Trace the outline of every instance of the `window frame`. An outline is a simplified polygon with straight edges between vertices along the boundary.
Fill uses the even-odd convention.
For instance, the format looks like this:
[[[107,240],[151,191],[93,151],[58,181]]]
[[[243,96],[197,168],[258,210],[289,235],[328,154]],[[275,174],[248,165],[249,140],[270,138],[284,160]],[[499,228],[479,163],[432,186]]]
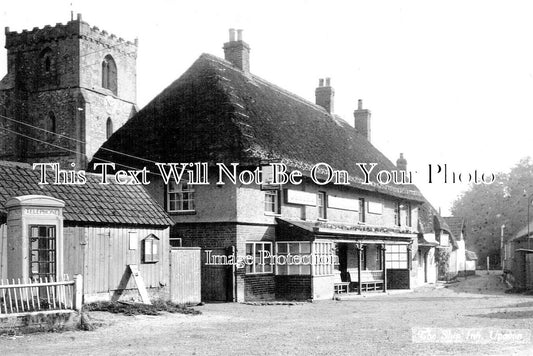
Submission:
[[[320,220],[327,220],[327,193],[324,191],[319,191],[317,194],[317,219]]]
[[[365,198],[359,198],[359,221],[357,222],[362,223],[366,223],[366,203]]]
[[[385,261],[385,265],[387,269],[410,269],[409,258],[409,249],[407,245],[396,244],[392,245],[386,245]],[[405,257],[401,256],[405,253]],[[402,250],[405,248],[405,251]]]
[[[111,118],[112,117],[108,117],[106,121],[106,140],[110,138],[114,132],[114,127],[113,122]]]
[[[278,190],[265,190],[264,193],[265,193],[264,198],[264,211],[266,215],[280,215],[280,210],[281,206],[280,201],[280,191]],[[267,196],[269,196],[273,197],[274,201],[272,202],[268,202],[267,200]],[[267,204],[273,204],[272,209],[267,209]]]
[[[334,274],[335,265],[334,264],[336,255],[334,251],[334,243],[329,241],[314,241],[312,244],[312,257],[311,272],[313,276],[326,276]],[[324,263],[317,263],[322,260],[319,258],[322,256],[329,257],[331,262],[330,264]]]
[[[118,70],[116,62],[112,56],[109,54],[104,57],[101,65],[102,73],[102,88],[109,90],[116,96],[118,92]]]
[[[31,279],[42,278],[55,278],[57,275],[57,225],[46,225],[32,224],[28,226],[29,236],[29,242],[28,246],[29,254],[29,276]],[[42,260],[42,252],[48,252],[47,260]],[[48,265],[47,271],[41,272],[41,265]],[[34,274],[33,267],[35,263],[37,266],[37,273]],[[45,229],[45,236],[41,236],[41,229]],[[40,246],[43,241],[47,248]],[[37,242],[37,248],[35,248],[34,242]],[[37,252],[36,259],[35,258],[34,252]],[[35,236],[34,232],[35,230],[37,233]]]
[[[152,263],[156,263],[160,261],[160,240],[155,234],[150,234],[142,240],[142,260],[144,264]],[[155,252],[153,251],[155,246]]]
[[[269,241],[248,241],[245,245],[245,252],[248,257],[248,246],[252,246],[251,251],[251,256],[253,256],[253,263],[245,265],[245,275],[259,275],[270,274],[274,273],[274,266],[269,259],[268,264],[266,260],[262,260],[262,256],[258,257],[255,254],[259,251],[265,250],[265,245],[270,247],[269,253],[273,256],[273,243]],[[261,246],[261,250],[257,250],[257,246]],[[258,270],[258,266],[260,266],[262,270]],[[256,260],[258,258],[261,260]]]
[[[285,256],[289,255],[294,256],[311,255],[311,263],[307,265],[302,263],[298,264],[291,265],[287,264],[276,264],[276,275],[303,275],[308,276],[312,275],[313,271],[313,249],[313,243],[309,241],[281,241],[276,243],[276,256]],[[298,253],[291,253],[291,247],[288,245],[294,245],[298,244]],[[285,250],[287,252],[280,252],[280,245],[286,245]],[[308,252],[304,252],[301,245],[308,245]],[[291,266],[293,270],[297,268],[298,273],[291,272]],[[280,273],[280,272],[286,268],[286,273]],[[304,269],[307,270],[308,267],[308,271],[301,271]]]
[[[394,215],[394,224],[395,226],[400,227],[401,225],[401,203],[398,201],[396,201],[395,204]]]
[[[166,208],[168,213],[196,213],[195,194],[196,190],[192,184],[188,184],[188,180],[181,179],[178,185],[174,180],[169,181],[169,182],[166,186]],[[184,201],[187,201],[189,205],[189,209],[183,209]],[[171,204],[173,203],[177,204],[175,209],[171,209]],[[190,195],[190,197],[184,200],[183,195],[186,194]],[[171,189],[174,185],[178,188],[175,190]],[[183,189],[184,186],[187,189]]]
[[[412,208],[411,203],[405,203],[406,219],[406,226],[408,227],[412,227]]]

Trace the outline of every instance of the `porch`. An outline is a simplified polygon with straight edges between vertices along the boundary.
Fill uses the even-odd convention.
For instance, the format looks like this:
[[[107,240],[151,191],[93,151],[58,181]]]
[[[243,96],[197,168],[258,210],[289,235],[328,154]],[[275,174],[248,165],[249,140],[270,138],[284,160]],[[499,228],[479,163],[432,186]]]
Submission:
[[[337,229],[335,224],[331,223],[324,224],[305,221],[291,221],[279,219],[277,238],[278,242],[282,238],[288,241],[311,241],[313,245],[320,244],[331,246],[331,253],[335,262],[329,273],[318,273],[321,269],[316,266],[311,266],[310,275],[311,279],[310,290],[312,299],[324,299],[334,297],[335,295],[358,294],[365,292],[380,292],[385,293],[390,289],[410,289],[411,279],[411,245],[416,235],[388,228],[372,228],[365,225],[361,230],[351,229],[346,229],[344,225]],[[316,253],[314,247],[311,252]]]

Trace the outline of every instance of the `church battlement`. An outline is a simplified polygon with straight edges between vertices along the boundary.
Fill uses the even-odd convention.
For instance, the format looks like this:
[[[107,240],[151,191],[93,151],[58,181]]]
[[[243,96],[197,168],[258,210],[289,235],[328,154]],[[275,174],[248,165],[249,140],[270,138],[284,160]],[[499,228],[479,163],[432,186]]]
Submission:
[[[81,14],[77,14],[77,18],[66,23],[67,24],[57,23],[55,26],[47,25],[41,28],[35,27],[31,30],[22,29],[22,32],[10,31],[10,27],[5,27],[6,44],[5,47],[9,51],[16,51],[29,49],[41,44],[71,38],[78,38],[97,43],[109,48],[113,47],[120,52],[129,56],[136,57],[138,44],[138,40],[136,38],[133,43],[99,28],[95,26],[91,27],[88,23],[83,21]]]

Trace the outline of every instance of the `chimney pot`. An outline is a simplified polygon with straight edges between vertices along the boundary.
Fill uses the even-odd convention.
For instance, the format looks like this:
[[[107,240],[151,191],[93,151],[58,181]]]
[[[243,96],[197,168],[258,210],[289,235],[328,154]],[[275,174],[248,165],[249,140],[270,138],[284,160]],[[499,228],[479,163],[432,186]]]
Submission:
[[[371,140],[371,112],[367,109],[363,109],[362,103],[362,99],[358,99],[358,108],[354,112],[354,128],[370,142]]]
[[[7,35],[10,31],[10,27],[6,26],[5,29],[5,34]]]
[[[324,87],[324,79],[320,77],[319,82],[319,87],[316,88],[315,93],[316,104],[323,107],[330,114],[334,112],[334,89],[330,85],[330,78],[326,78],[326,84]]]
[[[398,158],[396,162],[396,167],[397,165],[398,170],[403,171],[407,171],[407,160],[404,158],[403,153],[400,153],[400,157]]]
[[[223,47],[226,60],[230,62],[237,68],[243,71],[245,74],[249,74],[250,68],[250,62],[249,57],[250,49],[249,45],[242,40],[242,30],[237,30],[238,37],[238,41],[235,41],[235,36],[236,32],[235,29],[229,29],[229,42],[226,42]]]
[[[82,14],[81,13],[77,13],[77,21],[82,21]]]

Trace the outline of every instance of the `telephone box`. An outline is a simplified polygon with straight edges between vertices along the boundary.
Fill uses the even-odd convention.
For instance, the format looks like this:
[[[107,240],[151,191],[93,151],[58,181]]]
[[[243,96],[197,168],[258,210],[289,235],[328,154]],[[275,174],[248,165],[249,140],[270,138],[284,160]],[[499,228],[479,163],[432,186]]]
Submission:
[[[7,247],[8,251],[7,266],[7,277],[10,279],[14,278],[54,280],[63,274],[63,209],[65,205],[63,201],[52,197],[37,195],[28,195],[12,198],[5,204],[8,211],[7,220]]]

